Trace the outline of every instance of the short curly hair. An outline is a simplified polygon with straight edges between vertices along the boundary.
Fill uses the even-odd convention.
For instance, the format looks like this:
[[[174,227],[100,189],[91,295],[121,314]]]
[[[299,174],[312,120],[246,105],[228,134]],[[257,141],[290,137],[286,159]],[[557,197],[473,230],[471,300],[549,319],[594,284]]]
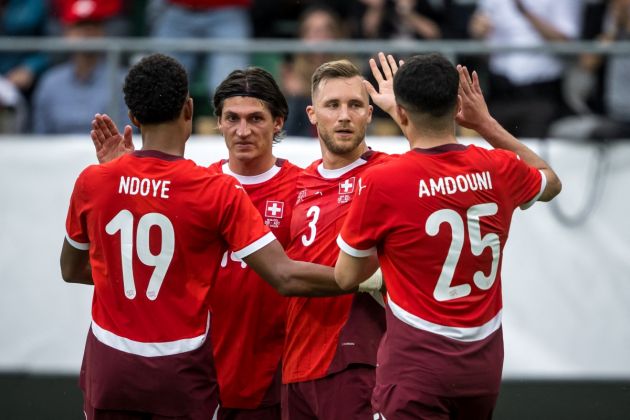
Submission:
[[[130,69],[126,77],[123,89],[125,102],[131,114],[142,124],[156,124],[175,120],[180,114],[188,95],[188,77],[186,71],[180,63],[171,57],[161,54],[152,54],[143,58]]]
[[[255,67],[250,67],[243,70],[234,70],[223,80],[216,90],[213,99],[213,103],[216,116],[220,117],[222,113],[224,102],[228,98],[236,96],[246,96],[255,98],[262,101],[270,112],[273,118],[282,117],[285,122],[289,112],[287,101],[273,77],[269,72],[261,68]],[[278,142],[283,137],[284,133],[282,131],[274,136],[274,142]]]
[[[431,53],[414,56],[406,60],[394,76],[393,88],[397,103],[409,111],[428,114],[436,118],[444,117],[454,111],[458,96],[459,78],[458,72],[452,63],[439,53]]]

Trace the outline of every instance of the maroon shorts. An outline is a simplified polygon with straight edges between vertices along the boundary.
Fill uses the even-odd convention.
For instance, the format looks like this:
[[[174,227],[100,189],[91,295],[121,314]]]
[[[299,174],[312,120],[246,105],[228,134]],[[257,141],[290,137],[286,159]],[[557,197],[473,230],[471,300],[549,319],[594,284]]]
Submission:
[[[182,417],[180,416],[163,416],[152,413],[136,411],[99,409],[95,408],[90,404],[89,399],[84,399],[84,412],[86,420],[183,420],[204,419],[209,420],[208,414],[206,410],[201,410]]]
[[[405,324],[388,311],[387,315],[388,329],[379,347],[376,381],[372,398],[372,404],[379,419],[397,420],[402,419],[487,419],[491,418],[499,391],[503,360],[503,337],[501,328],[482,340],[471,342],[458,341],[429,332],[417,329]]]
[[[373,412],[370,401],[375,381],[375,368],[367,365],[352,365],[342,371],[316,380],[287,384],[283,385],[282,394],[282,420],[320,419],[324,420],[373,419]]]
[[[184,353],[167,356],[145,357],[120,351],[101,343],[89,329],[79,383],[83,392],[88,419],[146,418],[146,413],[152,413],[156,416],[147,418],[200,419],[206,420],[212,417],[218,404],[218,389],[212,353],[210,332],[204,343],[197,349]]]
[[[217,420],[281,420],[281,412],[280,403],[274,405],[252,409],[237,409],[220,407],[217,416]]]
[[[443,420],[491,420],[498,394],[474,397],[442,397],[421,393],[416,390],[403,388],[392,384],[388,389],[380,389],[380,411],[374,415],[374,420],[405,420],[420,419]]]

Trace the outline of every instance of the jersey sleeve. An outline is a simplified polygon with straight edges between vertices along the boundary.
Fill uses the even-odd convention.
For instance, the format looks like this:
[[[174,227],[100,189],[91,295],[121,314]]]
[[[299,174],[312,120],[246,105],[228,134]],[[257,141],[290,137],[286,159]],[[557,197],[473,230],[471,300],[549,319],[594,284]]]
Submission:
[[[219,225],[220,232],[230,248],[234,251],[235,255],[242,259],[255,252],[275,240],[275,237],[268,227],[264,224],[262,217],[243,188],[238,181],[231,177],[225,176],[225,184],[223,188],[226,200],[221,203],[223,209]]]
[[[505,177],[505,181],[514,204],[514,208],[519,207],[522,209],[526,209],[532,206],[539,198],[546,186],[547,181],[543,172],[536,168],[530,166],[523,162],[515,153],[503,150],[499,151],[501,158],[501,168]]]
[[[76,180],[70,200],[66,221],[66,239],[72,246],[80,250],[88,250],[90,245],[86,220],[86,205],[87,201],[84,189],[84,180],[86,175],[84,171]]]
[[[385,201],[381,199],[378,185],[373,181],[378,179],[372,171],[368,170],[358,179],[358,187],[350,209],[337,239],[337,243],[340,249],[351,256],[358,257],[367,257],[376,253],[377,245],[383,236],[386,229],[384,221],[379,216],[379,214],[384,214],[383,208]]]

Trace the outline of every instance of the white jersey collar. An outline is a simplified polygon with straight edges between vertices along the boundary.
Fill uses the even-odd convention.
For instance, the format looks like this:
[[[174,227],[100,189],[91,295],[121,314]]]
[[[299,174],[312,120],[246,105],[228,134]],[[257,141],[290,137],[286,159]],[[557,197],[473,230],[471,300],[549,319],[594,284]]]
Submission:
[[[250,176],[240,175],[235,173],[231,171],[227,161],[222,166],[222,172],[225,174],[230,175],[237,179],[242,185],[251,185],[260,183],[265,182],[271,179],[280,172],[281,168],[275,164],[268,170],[258,175]]]
[[[351,170],[364,164],[368,162],[362,158],[358,158],[358,159],[346,166],[341,168],[335,169],[327,169],[323,167],[323,162],[318,165],[317,170],[320,175],[324,178],[329,179],[333,179],[338,178],[342,176]]]

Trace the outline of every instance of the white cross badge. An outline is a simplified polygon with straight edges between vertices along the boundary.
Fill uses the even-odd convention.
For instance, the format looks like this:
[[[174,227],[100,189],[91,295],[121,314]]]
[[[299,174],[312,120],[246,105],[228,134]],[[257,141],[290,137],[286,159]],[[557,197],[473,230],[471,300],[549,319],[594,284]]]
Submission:
[[[284,207],[284,202],[280,201],[275,201],[267,200],[265,208],[265,217],[270,218],[274,218],[278,219],[283,217]]]
[[[347,179],[343,182],[339,184],[339,194],[351,194],[354,192],[355,184],[355,177],[352,177]]]

